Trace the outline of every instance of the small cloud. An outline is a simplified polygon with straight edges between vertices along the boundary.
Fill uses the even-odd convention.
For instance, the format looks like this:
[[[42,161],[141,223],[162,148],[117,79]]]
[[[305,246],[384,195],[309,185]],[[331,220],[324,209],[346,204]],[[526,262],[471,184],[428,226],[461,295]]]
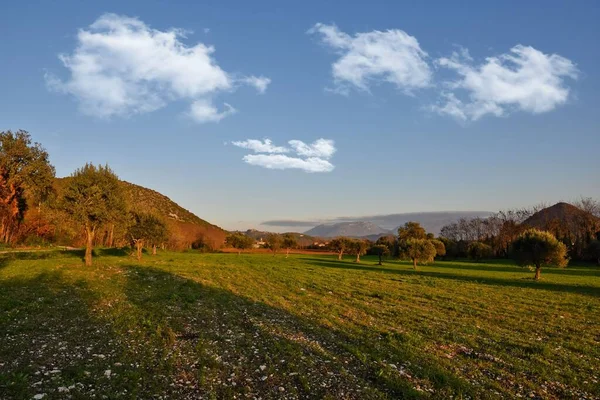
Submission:
[[[244,156],[243,161],[251,165],[260,166],[269,169],[277,169],[281,170],[290,169],[299,169],[309,173],[324,172],[330,172],[335,168],[329,161],[314,157],[304,159],[278,154],[251,154]]]
[[[264,139],[264,141],[252,139],[249,139],[244,141],[234,141],[230,143],[238,147],[248,149],[253,151],[256,153],[286,153],[291,150],[285,147],[273,146],[271,139]]]
[[[223,111],[219,111],[211,102],[205,99],[203,99],[194,101],[190,106],[190,109],[188,114],[191,118],[200,123],[209,122],[218,122],[224,118],[237,112],[237,110],[227,103],[223,103],[225,108]]]
[[[437,66],[455,71],[460,77],[456,80],[445,83],[447,90],[443,92],[439,103],[431,107],[432,111],[445,115],[449,115],[461,121],[474,121],[488,114],[499,116],[507,115],[512,109],[536,114],[548,112],[565,103],[569,98],[570,90],[565,82],[566,78],[577,79],[579,73],[575,63],[557,54],[545,54],[533,47],[517,45],[507,53],[487,58],[483,64],[475,65],[467,50],[463,49],[453,53],[451,57],[444,57],[435,61]],[[456,95],[463,93],[463,100]]]
[[[235,146],[253,151],[254,152],[263,154],[250,154],[243,157],[243,161],[251,165],[260,166],[269,169],[298,169],[308,172],[331,172],[335,166],[328,161],[336,151],[333,140],[323,139],[321,138],[310,144],[307,144],[299,140],[289,140],[290,148],[282,146],[275,146],[270,139],[258,140],[252,139],[230,142]],[[296,157],[282,154],[291,152],[296,153]]]
[[[262,76],[258,77],[254,76],[250,76],[242,79],[243,82],[251,86],[254,86],[260,94],[264,94],[268,86],[271,82],[271,79]]]
[[[338,26],[318,23],[307,32],[320,35],[322,43],[334,49],[340,56],[338,60],[332,64],[332,72],[336,86],[328,91],[348,95],[350,86],[368,93],[371,84],[385,82],[393,84],[399,89],[409,94],[414,90],[431,86],[432,72],[426,60],[428,56],[426,52],[422,50],[416,38],[401,30],[374,31],[356,34],[352,36],[339,30]]]

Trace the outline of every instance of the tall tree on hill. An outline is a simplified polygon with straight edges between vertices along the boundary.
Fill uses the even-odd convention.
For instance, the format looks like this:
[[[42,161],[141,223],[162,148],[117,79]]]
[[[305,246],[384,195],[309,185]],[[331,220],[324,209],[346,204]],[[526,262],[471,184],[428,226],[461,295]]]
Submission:
[[[281,247],[282,241],[280,235],[273,233],[269,234],[268,233],[266,240],[267,246],[273,253],[273,257]]]
[[[238,255],[240,255],[242,250],[249,249],[253,246],[254,240],[250,237],[239,232],[235,232],[228,235],[225,243],[229,246],[238,250]]]
[[[9,243],[22,220],[28,207],[28,199],[39,207],[52,191],[52,185],[55,172],[54,168],[49,162],[48,154],[39,143],[32,143],[30,134],[21,130],[14,133],[10,131],[0,132],[0,241]]]
[[[136,249],[136,256],[139,262],[142,258],[142,254],[144,246],[151,246],[153,255],[156,255],[156,250],[157,246],[167,240],[168,236],[168,229],[165,223],[157,217],[148,213],[132,213],[133,223],[129,226],[128,233]]]
[[[65,211],[72,215],[74,219],[83,225],[86,235],[85,265],[92,266],[92,254],[95,235],[99,227],[117,219],[117,216],[124,214],[127,210],[117,175],[107,166],[96,166],[90,163],[75,171],[70,177],[64,193],[62,205]]]
[[[513,242],[512,249],[512,253],[517,262],[523,266],[535,266],[535,281],[540,279],[542,266],[551,265],[560,267],[564,267],[568,264],[567,251],[566,246],[555,238],[551,233],[537,230],[538,229],[529,229],[523,233]]]
[[[348,238],[342,237],[341,237],[333,239],[329,244],[329,247],[334,251],[338,253],[338,260],[342,260],[344,252],[345,252],[349,249],[350,245],[350,241]]]
[[[282,246],[286,249],[286,259],[289,255],[290,250],[297,247],[298,245],[296,238],[291,234],[288,233],[283,236]]]

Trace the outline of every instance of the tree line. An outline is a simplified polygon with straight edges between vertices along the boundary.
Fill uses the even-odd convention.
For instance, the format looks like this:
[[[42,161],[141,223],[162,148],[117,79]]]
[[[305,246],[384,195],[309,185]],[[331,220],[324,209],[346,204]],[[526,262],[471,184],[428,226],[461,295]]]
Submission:
[[[167,224],[158,216],[130,209],[126,203],[122,187],[116,174],[107,166],[85,165],[74,172],[58,190],[55,184],[55,168],[50,164],[48,153],[39,143],[33,143],[28,132],[20,130],[16,132],[8,131],[0,132],[0,241],[5,244],[14,244],[23,243],[32,238],[51,240],[60,229],[72,228],[85,239],[85,265],[92,265],[93,248],[98,239],[98,235],[102,234],[102,241],[112,246],[116,243],[127,244],[136,249],[135,254],[140,260],[144,248],[149,247],[155,255],[157,246],[164,244],[168,236]],[[118,238],[114,238],[116,229]]]

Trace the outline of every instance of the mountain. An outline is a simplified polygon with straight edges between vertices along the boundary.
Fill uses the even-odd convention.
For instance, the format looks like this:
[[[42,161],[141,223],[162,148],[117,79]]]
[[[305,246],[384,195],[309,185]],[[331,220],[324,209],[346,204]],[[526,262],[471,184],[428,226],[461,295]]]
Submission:
[[[355,237],[363,237],[373,235],[379,235],[388,233],[390,232],[378,226],[371,222],[363,221],[353,221],[351,222],[344,222],[333,224],[325,224],[319,225],[305,232],[306,235],[321,237],[336,237],[340,236]]]
[[[125,181],[120,181],[127,207],[131,211],[151,213],[161,218],[168,226],[170,235],[169,242],[169,247],[175,249],[185,249],[190,247],[192,243],[201,238],[205,244],[217,249],[224,243],[227,232],[221,228],[204,220],[182,207],[166,196],[156,191]],[[80,235],[80,227],[66,218],[60,225],[61,235],[65,236],[64,241],[70,241],[76,243]],[[115,241],[123,244],[128,243],[123,226],[114,226]],[[63,191],[70,177],[56,178],[54,186],[58,194]],[[100,241],[106,233],[101,233],[98,237]]]
[[[398,228],[408,222],[418,222],[425,228],[428,233],[432,233],[437,236],[439,235],[441,228],[462,218],[470,219],[480,217],[484,218],[489,216],[493,213],[485,211],[446,211],[442,212],[431,212],[405,213],[382,215],[362,218],[371,222],[385,229],[389,229],[395,234]]]
[[[568,203],[560,202],[552,206],[543,209],[537,212],[523,222],[524,225],[535,228],[545,230],[554,231],[560,227],[563,231],[566,230],[572,233],[578,230],[589,228],[590,231],[594,232],[600,228],[600,219],[590,213],[583,210]]]

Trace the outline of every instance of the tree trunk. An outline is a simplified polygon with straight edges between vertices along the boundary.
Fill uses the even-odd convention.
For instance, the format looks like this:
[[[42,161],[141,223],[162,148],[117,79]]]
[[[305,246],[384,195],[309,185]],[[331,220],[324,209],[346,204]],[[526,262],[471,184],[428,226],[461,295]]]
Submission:
[[[382,262],[382,256],[380,253],[379,257],[379,261],[378,265],[383,265]]]
[[[157,254],[157,247],[158,246],[154,245],[152,247],[152,254],[153,256]]]
[[[290,249],[288,247],[286,250],[286,258],[290,257],[289,256]]]
[[[415,258],[413,258],[413,269],[416,270],[417,268],[417,259]]]
[[[108,247],[113,247],[114,243],[114,224],[111,224],[109,229],[109,233],[107,242]]]
[[[536,281],[540,279],[541,275],[541,266],[536,266],[535,275],[535,279]]]
[[[136,256],[138,261],[141,261],[142,258],[143,242],[140,238],[140,240],[137,240],[135,244],[136,244]]]
[[[338,260],[342,260],[343,252],[344,251],[340,251],[338,255]]]
[[[93,244],[95,232],[95,228],[88,226],[87,225],[86,229],[87,239],[86,243],[85,258],[85,265],[88,266],[92,266],[92,258]]]
[[[360,263],[360,255],[358,252],[356,255],[356,263]]]

